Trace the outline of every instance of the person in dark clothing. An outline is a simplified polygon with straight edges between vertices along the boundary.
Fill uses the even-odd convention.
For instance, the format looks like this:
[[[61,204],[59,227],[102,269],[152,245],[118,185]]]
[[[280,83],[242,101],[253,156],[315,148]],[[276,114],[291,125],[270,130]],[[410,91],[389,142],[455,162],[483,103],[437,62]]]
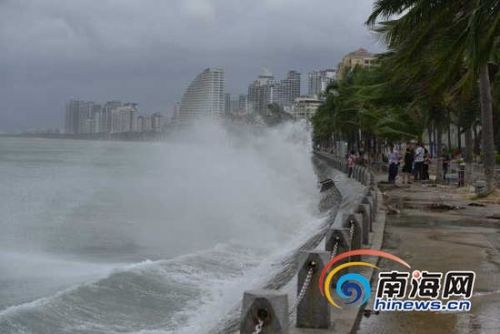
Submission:
[[[424,149],[424,160],[422,174],[422,180],[428,180],[430,179],[429,172],[429,168],[431,161],[429,153],[430,152],[426,149]]]
[[[404,157],[404,165],[402,170],[403,176],[403,184],[405,184],[410,183],[410,179],[413,171],[414,155],[409,146],[408,148],[407,146],[406,151]]]

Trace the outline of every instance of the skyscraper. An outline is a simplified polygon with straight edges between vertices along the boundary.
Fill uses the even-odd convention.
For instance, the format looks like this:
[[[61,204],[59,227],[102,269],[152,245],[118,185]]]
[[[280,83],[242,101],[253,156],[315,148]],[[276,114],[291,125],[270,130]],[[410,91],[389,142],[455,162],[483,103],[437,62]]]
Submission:
[[[68,134],[78,135],[79,134],[89,134],[97,132],[97,121],[95,117],[98,117],[99,106],[92,102],[76,100],[72,100],[66,105],[65,118],[65,132]]]
[[[310,97],[319,98],[320,94],[324,92],[330,83],[336,80],[336,70],[332,69],[325,69],[327,70],[309,72],[308,77],[308,94]]]
[[[266,110],[269,104],[276,103],[284,107],[291,106],[294,102],[296,98],[300,96],[301,74],[295,71],[289,71],[286,78],[278,81],[268,72],[266,72],[259,76],[257,80],[250,84],[248,91],[248,107],[251,111],[262,112]]]
[[[224,102],[224,110],[225,114],[229,114],[231,111],[231,94],[227,93],[224,96],[225,101]]]
[[[241,94],[239,95],[238,106],[238,112],[243,113],[243,112],[247,112],[247,104],[248,100],[247,95],[243,94]]]
[[[182,98],[180,107],[179,116],[177,120],[177,125],[186,125],[197,119],[210,118],[216,118],[222,116],[224,112],[224,74],[223,69],[215,68],[207,68],[193,80],[186,90]]]
[[[301,78],[301,74],[293,70],[289,71],[286,78],[274,84],[275,89],[274,100],[273,102],[278,104],[282,106],[291,106],[294,102],[300,95]]]
[[[268,70],[264,69],[264,73],[259,76],[257,80],[250,84],[248,90],[248,107],[250,111],[257,112],[264,112],[267,108],[268,104],[273,103],[274,77]]]

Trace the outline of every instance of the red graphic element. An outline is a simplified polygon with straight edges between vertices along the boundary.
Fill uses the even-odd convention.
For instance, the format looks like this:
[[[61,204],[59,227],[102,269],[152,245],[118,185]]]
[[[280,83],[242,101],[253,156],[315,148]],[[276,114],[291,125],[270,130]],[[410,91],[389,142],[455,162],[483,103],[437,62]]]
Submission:
[[[327,265],[324,267],[319,279],[319,287],[322,295],[324,296],[324,291],[323,286],[325,277],[330,268],[336,263],[343,259],[347,258],[351,256],[364,255],[375,256],[385,258],[396,262],[401,264],[406,267],[411,268],[411,266],[406,262],[398,257],[386,252],[378,250],[364,249],[358,249],[339,254],[329,261]]]

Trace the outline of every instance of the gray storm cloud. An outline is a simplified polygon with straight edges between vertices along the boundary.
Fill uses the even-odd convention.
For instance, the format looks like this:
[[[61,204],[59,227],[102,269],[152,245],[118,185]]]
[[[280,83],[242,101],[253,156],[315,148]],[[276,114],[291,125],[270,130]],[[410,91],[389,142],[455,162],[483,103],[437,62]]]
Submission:
[[[225,68],[227,90],[232,93],[244,93],[249,82],[253,80],[264,66],[271,69],[277,76],[282,76],[287,69],[295,69],[305,73],[311,70],[336,66],[343,54],[360,47],[380,50],[380,46],[363,25],[372,5],[372,0],[167,0],[0,0],[0,130],[8,131],[32,128],[53,128],[62,126],[64,104],[68,99],[77,98],[101,101],[112,99],[137,102],[144,112],[169,112],[192,78],[206,66],[220,66]]]

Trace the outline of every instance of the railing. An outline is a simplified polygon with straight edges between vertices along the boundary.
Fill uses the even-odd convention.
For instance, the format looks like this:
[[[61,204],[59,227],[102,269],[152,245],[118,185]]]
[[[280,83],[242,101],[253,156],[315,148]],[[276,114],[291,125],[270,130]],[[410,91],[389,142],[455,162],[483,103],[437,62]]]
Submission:
[[[286,334],[289,330],[289,315],[296,313],[296,328],[327,329],[331,328],[331,309],[326,299],[321,294],[316,284],[324,267],[333,257],[347,251],[361,248],[369,243],[372,227],[375,221],[379,200],[374,175],[369,168],[361,166],[355,166],[352,177],[366,187],[365,193],[357,205],[349,212],[340,212],[337,220],[330,228],[325,237],[325,251],[310,250],[301,252],[298,262],[297,297],[295,304],[289,309],[287,295],[274,290],[247,291],[244,295],[240,324],[240,334],[265,334],[269,333],[280,334]],[[327,160],[337,169],[345,173],[347,172],[346,162],[329,155],[317,153]],[[323,189],[329,189],[334,181],[325,179],[321,184]],[[358,256],[350,259],[344,259],[341,261],[360,260]],[[333,286],[337,283],[334,279]]]

